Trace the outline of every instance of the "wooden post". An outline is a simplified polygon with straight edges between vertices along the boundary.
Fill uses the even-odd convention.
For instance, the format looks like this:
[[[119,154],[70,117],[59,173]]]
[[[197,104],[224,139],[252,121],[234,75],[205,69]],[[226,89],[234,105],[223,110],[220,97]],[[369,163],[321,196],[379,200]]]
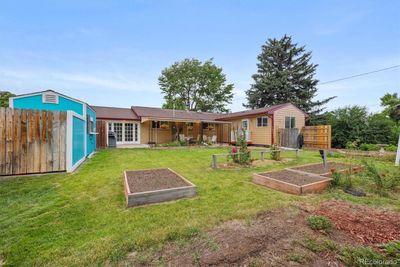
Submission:
[[[266,152],[262,151],[260,153],[260,157],[261,161],[264,161],[264,153]]]
[[[327,167],[327,155],[326,150],[319,150],[321,156],[323,160],[323,165],[325,170]]]
[[[212,169],[215,170],[217,169],[217,155],[213,154],[215,155],[212,155]]]
[[[296,149],[296,159],[299,155],[299,149]]]

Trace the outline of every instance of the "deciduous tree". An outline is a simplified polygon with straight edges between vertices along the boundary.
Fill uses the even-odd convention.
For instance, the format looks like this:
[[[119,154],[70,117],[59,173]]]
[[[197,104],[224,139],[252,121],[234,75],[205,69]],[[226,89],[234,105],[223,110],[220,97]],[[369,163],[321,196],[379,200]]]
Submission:
[[[165,100],[163,107],[167,108],[184,109],[193,111],[214,112],[225,112],[229,110],[225,106],[232,101],[233,95],[233,84],[226,84],[226,76],[223,74],[222,69],[216,66],[211,59],[204,62],[204,63],[196,59],[184,59],[163,70],[159,79],[159,84]]]

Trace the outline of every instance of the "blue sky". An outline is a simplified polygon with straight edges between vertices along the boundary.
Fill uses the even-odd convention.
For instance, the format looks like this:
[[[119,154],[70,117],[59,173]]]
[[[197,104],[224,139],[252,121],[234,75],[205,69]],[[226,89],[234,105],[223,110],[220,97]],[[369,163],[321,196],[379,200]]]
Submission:
[[[234,111],[241,110],[245,97],[244,92],[252,82],[251,75],[256,72],[256,58],[263,43],[269,38],[280,37],[285,34],[291,35],[295,41],[313,52],[313,62],[319,64],[317,78],[322,82],[400,64],[400,1],[205,1],[174,0],[168,1],[123,1],[74,1],[15,1],[2,0],[0,6],[0,90],[9,90],[18,94],[47,89],[53,89],[95,105],[102,105],[128,107],[132,105],[161,106],[163,101],[157,82],[162,69],[181,59],[192,57],[204,60],[212,58],[217,65],[223,68],[229,82],[235,84],[235,96],[230,108]],[[339,82],[319,86],[319,100],[334,95],[338,98],[328,104],[328,109],[351,104],[365,105],[372,111],[379,110],[379,98],[386,92],[400,92],[400,68]]]

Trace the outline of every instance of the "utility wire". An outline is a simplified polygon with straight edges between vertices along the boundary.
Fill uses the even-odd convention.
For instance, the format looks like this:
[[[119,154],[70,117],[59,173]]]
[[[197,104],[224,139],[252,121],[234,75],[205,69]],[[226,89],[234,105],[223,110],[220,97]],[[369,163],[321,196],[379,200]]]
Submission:
[[[346,77],[338,79],[328,81],[320,83],[318,84],[320,85],[332,83],[344,80],[351,79],[356,77],[363,76],[371,74],[388,70],[400,67],[400,65],[396,65],[386,68],[380,69],[372,71],[359,74]]]

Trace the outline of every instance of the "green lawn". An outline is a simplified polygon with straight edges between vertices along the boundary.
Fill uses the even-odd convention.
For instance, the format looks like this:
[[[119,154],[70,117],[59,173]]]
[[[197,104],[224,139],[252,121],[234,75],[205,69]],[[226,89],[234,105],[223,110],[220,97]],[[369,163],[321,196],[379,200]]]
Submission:
[[[345,197],[338,191],[327,192],[319,196],[299,197],[281,193],[254,185],[250,181],[252,172],[283,168],[285,164],[277,164],[261,167],[238,170],[224,170],[212,171],[210,167],[210,155],[226,152],[226,148],[215,149],[205,148],[203,149],[174,149],[166,150],[130,149],[112,149],[100,151],[73,174],[62,174],[4,179],[0,182],[0,266],[2,259],[7,264],[17,266],[47,265],[52,266],[69,266],[117,264],[124,260],[129,252],[157,245],[166,240],[185,237],[196,231],[208,229],[223,221],[235,218],[250,218],[258,213],[278,207],[282,207],[296,201],[314,201],[334,197]],[[132,169],[160,168],[170,167],[197,185],[198,189],[198,196],[191,199],[130,209],[125,208],[122,178],[123,170]],[[302,152],[298,160],[291,161],[288,165],[302,164],[312,162],[320,162],[320,155],[315,152]],[[372,199],[373,204],[397,206],[400,202],[389,199],[380,201]],[[294,158],[294,152],[289,152],[284,155]],[[345,196],[351,200],[355,198]],[[367,202],[371,200],[361,200]]]

